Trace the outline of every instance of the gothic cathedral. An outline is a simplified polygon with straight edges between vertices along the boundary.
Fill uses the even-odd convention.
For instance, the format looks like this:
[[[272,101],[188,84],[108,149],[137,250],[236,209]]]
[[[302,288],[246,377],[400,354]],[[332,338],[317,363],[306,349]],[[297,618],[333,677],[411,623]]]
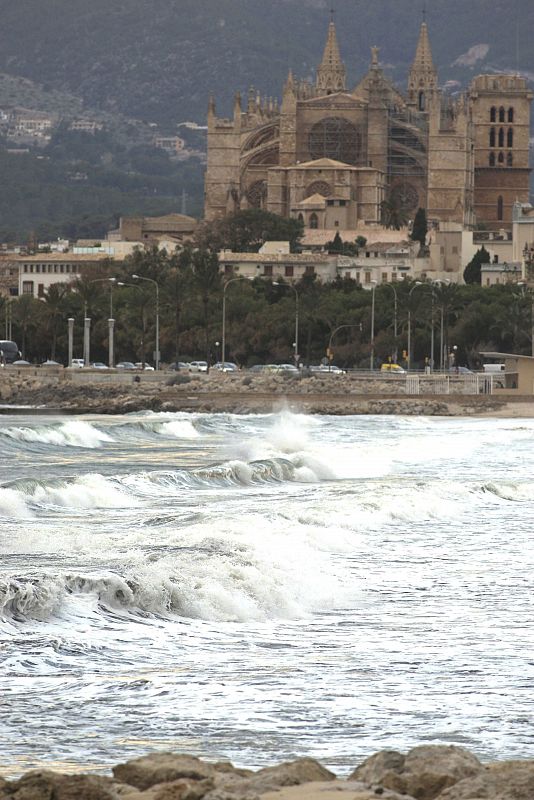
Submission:
[[[458,223],[469,226],[479,223],[492,230],[510,227],[513,202],[529,202],[529,146],[531,93],[524,78],[508,74],[480,75],[473,80],[467,92],[454,100],[440,91],[425,21],[422,25],[405,95],[383,74],[377,47],[372,48],[369,70],[354,89],[347,90],[345,67],[340,54],[334,21],[330,22],[323,58],[317,70],[315,84],[296,80],[290,72],[286,81],[281,105],[250,90],[244,109],[240,95],[235,96],[233,118],[218,118],[212,97],[208,108],[208,156],[205,187],[205,212],[206,220],[254,207],[302,219],[307,228],[354,230],[359,226],[380,222],[384,200],[412,219],[418,207],[425,207],[429,221]]]

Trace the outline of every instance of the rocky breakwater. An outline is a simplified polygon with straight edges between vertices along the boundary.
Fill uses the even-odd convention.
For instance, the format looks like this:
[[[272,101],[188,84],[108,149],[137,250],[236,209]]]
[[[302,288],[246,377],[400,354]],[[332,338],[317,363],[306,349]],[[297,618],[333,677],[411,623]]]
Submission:
[[[269,413],[283,402],[290,407],[308,413],[335,414],[376,414],[443,415],[470,414],[495,410],[505,405],[503,400],[488,396],[451,395],[447,396],[407,396],[404,381],[380,377],[364,377],[357,374],[339,375],[315,375],[283,373],[247,373],[223,374],[216,372],[197,374],[162,372],[156,375],[101,373],[62,370],[50,374],[41,369],[30,372],[5,370],[0,375],[0,404],[41,407],[69,413],[121,413],[148,409],[156,411],[187,411],[244,413],[251,412]]]
[[[207,762],[190,755],[160,752],[135,759],[113,767],[113,777],[88,774],[63,774],[51,771],[32,771],[13,781],[0,779],[0,799],[5,800],[324,800],[336,798],[342,800],[416,800],[534,800],[534,760],[497,762],[484,765],[469,751],[456,746],[426,745],[412,749],[406,754],[386,750],[373,755],[360,765],[345,779],[341,779],[313,759],[305,758],[255,771],[237,768],[229,762]]]

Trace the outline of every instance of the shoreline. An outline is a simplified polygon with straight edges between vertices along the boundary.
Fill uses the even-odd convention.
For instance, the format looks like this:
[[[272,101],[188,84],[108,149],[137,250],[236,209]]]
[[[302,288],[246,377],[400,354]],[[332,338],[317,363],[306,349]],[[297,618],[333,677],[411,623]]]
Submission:
[[[336,798],[347,800],[433,800],[530,800],[534,795],[534,760],[501,761],[484,764],[467,749],[454,745],[419,745],[405,754],[392,750],[382,750],[368,757],[363,763],[354,765],[346,778],[339,777],[313,758],[303,757],[277,765],[254,770],[236,767],[229,761],[207,761],[190,754],[156,751],[115,765],[105,774],[94,772],[54,771],[45,767],[22,774],[20,778],[8,780],[0,777],[0,800],[40,800],[51,797],[61,800],[198,800],[326,800]]]
[[[271,413],[283,407],[298,413],[330,415],[384,415],[515,418],[534,418],[534,397],[459,393],[407,395],[403,392],[404,385],[393,381],[346,379],[316,380],[312,379],[286,380],[276,377],[253,379],[248,376],[230,379],[226,376],[214,375],[196,377],[162,374],[136,382],[130,376],[116,375],[95,376],[91,375],[45,374],[36,370],[32,375],[1,371],[0,398],[0,414],[32,415],[121,414],[151,410],[155,412],[230,413],[240,414]]]

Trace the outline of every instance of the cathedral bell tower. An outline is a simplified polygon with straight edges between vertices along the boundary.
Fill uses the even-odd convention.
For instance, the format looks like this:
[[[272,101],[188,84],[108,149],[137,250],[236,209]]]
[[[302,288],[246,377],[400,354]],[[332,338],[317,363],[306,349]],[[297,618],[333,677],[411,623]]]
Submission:
[[[346,87],[346,70],[340,54],[334,22],[332,18],[329,24],[327,40],[322,60],[320,65],[317,70],[316,84],[316,88],[320,94],[330,94],[341,91],[345,91]]]
[[[423,112],[428,111],[432,97],[437,90],[438,77],[433,62],[428,33],[427,23],[423,21],[421,28],[415,56],[409,75],[408,84],[408,106]]]

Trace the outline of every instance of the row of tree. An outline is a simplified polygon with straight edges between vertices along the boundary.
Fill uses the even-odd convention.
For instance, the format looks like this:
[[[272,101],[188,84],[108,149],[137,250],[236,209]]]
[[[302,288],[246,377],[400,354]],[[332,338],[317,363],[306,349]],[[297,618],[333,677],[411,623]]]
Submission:
[[[119,264],[112,262],[68,285],[53,285],[42,300],[27,296],[1,300],[0,325],[6,320],[6,337],[11,319],[12,335],[28,360],[37,362],[50,358],[67,362],[67,318],[75,318],[75,356],[82,356],[83,316],[92,318],[92,354],[95,359],[107,360],[108,320],[112,300],[117,360],[152,361],[155,348],[156,296],[154,284],[133,278],[134,274],[156,281],[159,287],[161,363],[200,358],[219,360],[221,335],[223,287],[228,276],[221,275],[215,250],[201,244],[169,254],[155,250],[136,253]],[[404,281],[395,284],[379,285],[374,292],[374,348],[377,364],[407,350],[409,323],[413,367],[432,357],[430,341],[434,340],[434,362],[439,366],[439,354],[458,347],[459,363],[476,367],[481,349],[523,353],[531,353],[532,312],[531,297],[519,287],[503,285],[483,288],[475,284],[463,286]],[[305,363],[316,363],[324,358],[331,335],[340,326],[348,326],[336,334],[332,344],[335,362],[341,366],[368,366],[371,346],[372,308],[373,293],[346,277],[323,285],[312,276],[306,276],[296,287],[298,294],[300,359]],[[293,354],[296,296],[279,278],[276,283],[260,278],[234,281],[226,290],[226,357],[243,365],[291,360]]]

